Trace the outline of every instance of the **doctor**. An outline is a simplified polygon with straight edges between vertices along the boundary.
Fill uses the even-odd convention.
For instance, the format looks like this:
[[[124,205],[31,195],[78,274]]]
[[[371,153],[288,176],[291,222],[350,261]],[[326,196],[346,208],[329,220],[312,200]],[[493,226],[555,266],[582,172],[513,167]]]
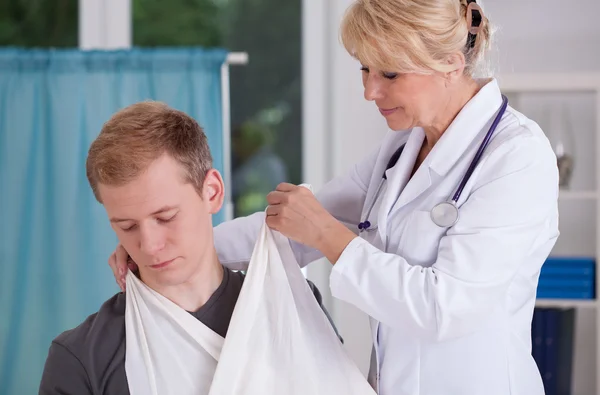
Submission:
[[[540,269],[558,238],[558,174],[555,156],[542,130],[531,120],[508,105],[495,80],[473,79],[474,70],[489,44],[490,26],[481,8],[471,0],[356,0],[345,15],[341,28],[342,40],[348,51],[361,62],[365,99],[375,102],[391,130],[375,150],[354,166],[347,175],[333,179],[315,197],[305,188],[284,183],[268,195],[267,224],[293,240],[294,251],[302,266],[324,256],[334,265],[330,280],[332,295],[358,307],[371,317],[373,352],[369,380],[381,395],[542,395],[544,391],[539,371],[531,355],[530,330]],[[222,224],[216,228],[215,238],[221,264],[241,270],[248,264],[258,231],[265,218],[263,212]],[[120,282],[118,271],[126,266],[119,248],[109,262]]]

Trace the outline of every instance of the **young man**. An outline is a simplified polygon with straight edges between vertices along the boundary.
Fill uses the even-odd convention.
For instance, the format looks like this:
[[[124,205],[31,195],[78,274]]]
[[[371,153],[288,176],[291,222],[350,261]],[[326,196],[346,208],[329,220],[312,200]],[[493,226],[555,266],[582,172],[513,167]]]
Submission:
[[[206,137],[201,128],[192,118],[161,103],[143,102],[128,107],[115,114],[105,125],[91,146],[87,161],[87,177],[96,198],[104,207],[121,244],[138,266],[140,279],[148,286],[184,309],[221,336],[225,336],[244,278],[242,273],[229,271],[219,263],[213,243],[212,215],[221,210],[224,194],[223,181],[218,171],[212,167],[212,159]],[[129,394],[125,365],[125,294],[118,293],[102,305],[99,311],[86,319],[81,325],[58,336],[51,344],[40,386],[40,394],[84,395],[99,394],[116,395]],[[317,289],[310,284],[320,304],[321,299]]]

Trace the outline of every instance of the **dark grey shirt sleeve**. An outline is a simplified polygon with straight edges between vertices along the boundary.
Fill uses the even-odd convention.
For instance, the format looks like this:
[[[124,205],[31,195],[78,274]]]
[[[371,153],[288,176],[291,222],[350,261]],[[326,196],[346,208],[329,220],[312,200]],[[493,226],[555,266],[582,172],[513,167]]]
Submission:
[[[84,367],[77,357],[70,352],[66,347],[57,343],[53,342],[50,347],[47,359],[45,365],[39,391],[39,395],[92,395],[92,391],[90,387],[89,379]]]

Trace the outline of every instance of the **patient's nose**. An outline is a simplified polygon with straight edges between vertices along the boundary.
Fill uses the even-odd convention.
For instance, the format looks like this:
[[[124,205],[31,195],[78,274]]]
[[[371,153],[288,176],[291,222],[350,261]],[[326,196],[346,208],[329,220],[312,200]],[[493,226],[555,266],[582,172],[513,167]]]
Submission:
[[[145,254],[151,256],[155,255],[163,249],[165,245],[165,236],[163,231],[157,226],[148,226],[141,229],[140,250]]]

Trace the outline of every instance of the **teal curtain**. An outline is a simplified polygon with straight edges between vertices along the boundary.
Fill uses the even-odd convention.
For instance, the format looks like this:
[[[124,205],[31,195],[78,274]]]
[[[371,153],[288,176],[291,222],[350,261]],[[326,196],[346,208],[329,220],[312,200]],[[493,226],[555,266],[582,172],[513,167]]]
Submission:
[[[7,48],[0,50],[0,211],[0,381],[0,395],[36,394],[50,341],[58,334],[77,325],[118,290],[106,260],[118,242],[107,221],[103,207],[95,201],[85,175],[85,161],[89,145],[112,114],[124,106],[147,99],[160,100],[193,116],[206,130],[217,170],[223,171],[222,113],[220,69],[227,56],[226,50],[195,48],[173,49],[138,49],[121,51],[34,50]],[[214,218],[216,225],[225,218],[221,213]]]

